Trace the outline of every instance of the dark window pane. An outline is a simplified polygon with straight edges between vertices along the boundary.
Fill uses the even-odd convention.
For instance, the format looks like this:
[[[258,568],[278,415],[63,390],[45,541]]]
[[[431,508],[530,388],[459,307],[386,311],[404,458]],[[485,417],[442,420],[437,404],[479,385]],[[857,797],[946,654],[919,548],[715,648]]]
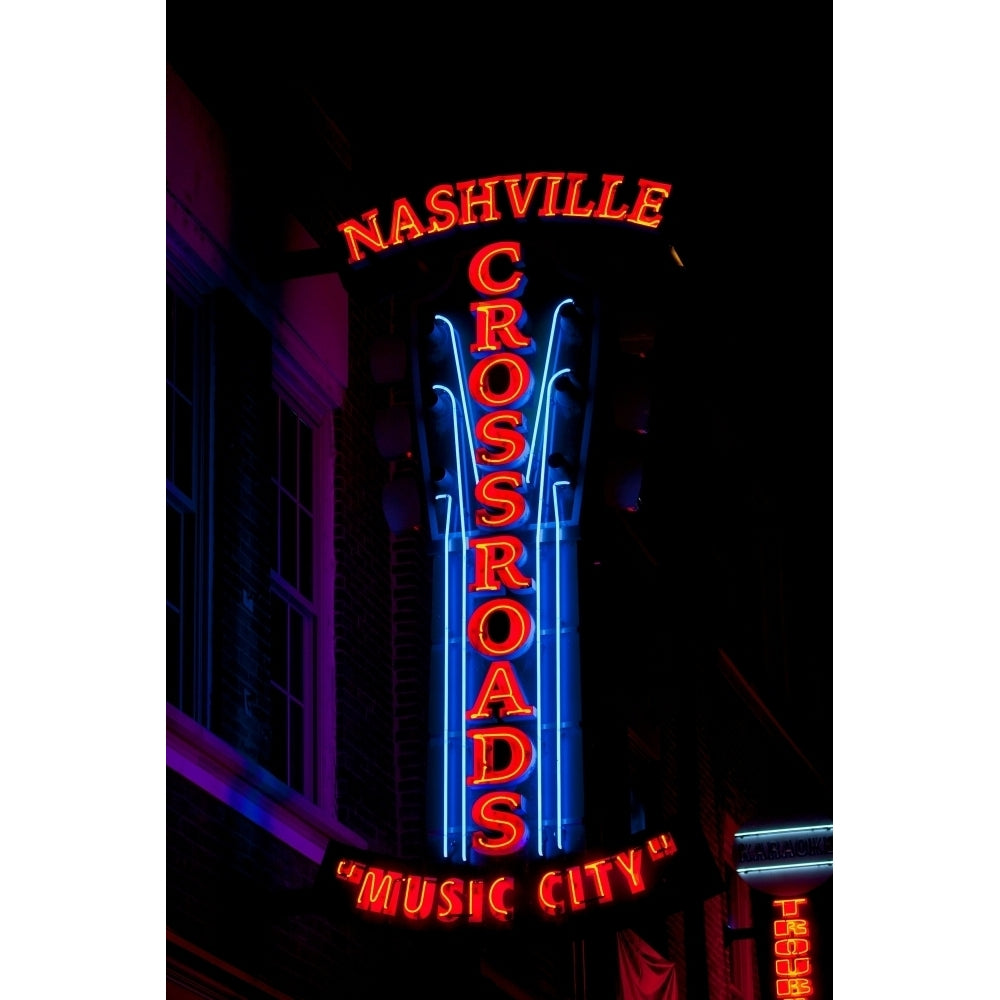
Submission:
[[[304,424],[300,424],[300,441],[299,456],[300,468],[299,501],[304,508],[311,511],[313,506],[312,487],[312,474],[313,436],[311,428]]]
[[[175,397],[174,456],[174,464],[172,482],[187,496],[192,496],[193,448],[193,416],[191,404],[179,397]]]
[[[180,616],[175,610],[168,607],[166,613],[166,630],[167,702],[176,706],[180,707],[180,688],[181,684],[180,657]]]
[[[280,419],[281,401],[277,394],[272,393],[273,409],[273,418],[271,428],[272,432],[269,436],[270,466],[270,475],[273,481],[278,481],[278,445],[279,437],[277,430],[280,425]]]
[[[280,548],[278,572],[286,581],[297,586],[297,541],[296,532],[297,508],[293,501],[282,492],[280,499]]]
[[[287,605],[272,594],[272,652],[270,670],[272,680],[284,687],[287,682]]]
[[[166,307],[166,372],[167,382],[175,380],[175,354],[176,340],[173,316],[175,296],[171,289],[167,288]]]
[[[303,697],[303,616],[293,609],[289,609],[289,623],[288,684],[291,695],[300,701]]]
[[[166,600],[179,610],[181,595],[182,535],[182,515],[176,510],[168,505],[166,515]]]
[[[310,599],[313,595],[313,561],[312,520],[311,516],[304,512],[300,512],[299,522],[300,534],[299,548],[300,560],[300,576],[299,587],[303,595]]]
[[[175,335],[176,339],[175,344],[176,356],[174,380],[177,387],[186,397],[191,398],[193,394],[193,360],[194,314],[190,307],[175,297],[175,314],[176,320]]]
[[[286,403],[282,402],[280,433],[280,484],[292,495],[296,494],[297,472],[297,428],[298,422],[294,414]]]
[[[287,741],[288,737],[287,716],[287,701],[283,693],[276,688],[272,688],[271,737],[271,748],[269,770],[277,777],[283,781],[288,782],[287,763]]]
[[[183,550],[181,580],[181,647],[183,686],[181,708],[190,715],[194,715],[196,690],[195,684],[194,613],[194,596],[195,536],[193,515],[187,514],[182,516],[181,529]]]
[[[175,437],[174,418],[174,391],[168,387],[166,393],[166,479],[170,482],[174,482],[174,441]]]
[[[299,792],[304,792],[304,748],[303,715],[302,707],[293,701],[289,706],[290,710],[289,729],[289,768],[290,772],[288,783]]]

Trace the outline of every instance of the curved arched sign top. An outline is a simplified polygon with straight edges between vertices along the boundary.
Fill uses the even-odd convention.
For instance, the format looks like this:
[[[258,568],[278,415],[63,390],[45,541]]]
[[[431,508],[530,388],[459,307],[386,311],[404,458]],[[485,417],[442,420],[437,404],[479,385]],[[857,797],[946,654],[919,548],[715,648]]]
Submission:
[[[386,214],[375,208],[362,212],[360,219],[350,218],[336,225],[346,243],[348,265],[362,265],[374,256],[450,231],[508,220],[541,219],[588,219],[656,230],[663,220],[661,207],[670,194],[672,184],[644,178],[629,181],[624,174],[607,173],[597,176],[576,172],[529,172],[438,184],[429,189],[417,207],[406,197],[397,198]]]

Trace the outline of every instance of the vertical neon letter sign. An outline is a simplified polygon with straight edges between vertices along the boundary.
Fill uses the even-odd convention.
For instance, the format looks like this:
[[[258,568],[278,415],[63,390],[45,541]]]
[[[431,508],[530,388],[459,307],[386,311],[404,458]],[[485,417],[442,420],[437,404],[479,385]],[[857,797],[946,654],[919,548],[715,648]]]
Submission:
[[[775,996],[780,1000],[787,998],[813,996],[812,959],[810,955],[810,923],[806,916],[807,897],[772,900],[773,905],[779,908],[780,918],[773,921],[774,941]]]
[[[457,861],[476,861],[523,852],[548,858],[583,846],[579,659],[576,545],[596,357],[594,324],[582,293],[566,298],[568,278],[533,273],[530,295],[522,246],[515,240],[486,245],[469,259],[465,293],[436,315],[429,337],[418,345],[417,364],[421,441],[435,559],[430,766],[430,837],[435,855]]]

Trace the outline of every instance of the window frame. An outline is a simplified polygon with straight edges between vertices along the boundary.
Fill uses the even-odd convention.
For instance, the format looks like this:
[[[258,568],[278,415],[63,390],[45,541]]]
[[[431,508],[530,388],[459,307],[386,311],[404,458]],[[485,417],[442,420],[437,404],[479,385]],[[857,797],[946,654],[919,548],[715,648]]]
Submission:
[[[204,720],[194,720],[166,701],[167,768],[242,815],[307,858],[320,862],[330,839],[365,850],[367,841],[340,821],[337,816],[334,609],[336,562],[334,543],[334,413],[344,400],[345,387],[340,374],[289,321],[272,290],[248,286],[245,269],[238,266],[229,247],[223,246],[167,184],[167,280],[175,289],[203,303],[206,319],[211,323],[210,296],[226,287],[272,334],[272,384],[282,387],[314,421],[314,447],[319,458],[313,475],[317,500],[314,542],[315,602],[318,609],[316,688],[318,751],[316,769],[316,803],[289,788],[260,765],[211,732],[211,705],[207,706]],[[213,609],[214,495],[207,487],[204,511],[204,592],[197,605],[203,613],[204,683],[210,698],[213,683],[211,658]],[[207,408],[203,467],[208,478],[214,465],[214,350],[210,345],[206,366],[210,400]],[[214,345],[214,327],[208,326],[208,341]]]
[[[211,653],[212,591],[212,535],[213,501],[211,486],[211,472],[213,461],[213,369],[212,332],[210,311],[202,289],[192,282],[168,256],[166,290],[191,310],[193,323],[192,352],[192,487],[190,497],[168,479],[166,487],[167,507],[193,516],[193,564],[189,577],[193,589],[190,626],[192,630],[190,681],[193,691],[192,712],[176,706],[207,729],[211,724],[212,660]]]
[[[312,731],[312,792],[302,796],[333,815],[336,811],[336,705],[334,622],[333,608],[336,564],[334,542],[334,456],[333,407],[314,386],[306,373],[276,342],[272,352],[272,387],[279,398],[284,399],[312,429],[313,472],[312,477],[312,504],[313,538],[312,546],[313,586],[312,606],[315,612],[312,691],[312,706],[306,706]],[[282,584],[272,567],[272,590],[280,588],[287,593],[293,606],[301,606],[301,601]]]

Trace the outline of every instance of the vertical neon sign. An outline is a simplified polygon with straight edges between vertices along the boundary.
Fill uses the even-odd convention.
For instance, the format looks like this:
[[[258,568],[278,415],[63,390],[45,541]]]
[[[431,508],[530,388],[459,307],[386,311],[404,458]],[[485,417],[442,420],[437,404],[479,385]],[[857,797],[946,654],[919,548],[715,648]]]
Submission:
[[[530,294],[521,242],[497,241],[474,253],[467,265],[464,299],[437,314],[429,334],[418,346],[417,364],[421,443],[435,560],[430,729],[430,841],[435,855],[456,861],[478,861],[525,852],[541,858],[583,847],[578,617],[576,545],[596,359],[595,326],[583,289],[566,296],[568,278],[533,274]]]
[[[781,1000],[787,998],[812,996],[814,992],[812,979],[811,934],[810,921],[806,918],[807,897],[772,900],[773,905],[779,909],[780,919],[773,920],[774,944],[775,997]]]

